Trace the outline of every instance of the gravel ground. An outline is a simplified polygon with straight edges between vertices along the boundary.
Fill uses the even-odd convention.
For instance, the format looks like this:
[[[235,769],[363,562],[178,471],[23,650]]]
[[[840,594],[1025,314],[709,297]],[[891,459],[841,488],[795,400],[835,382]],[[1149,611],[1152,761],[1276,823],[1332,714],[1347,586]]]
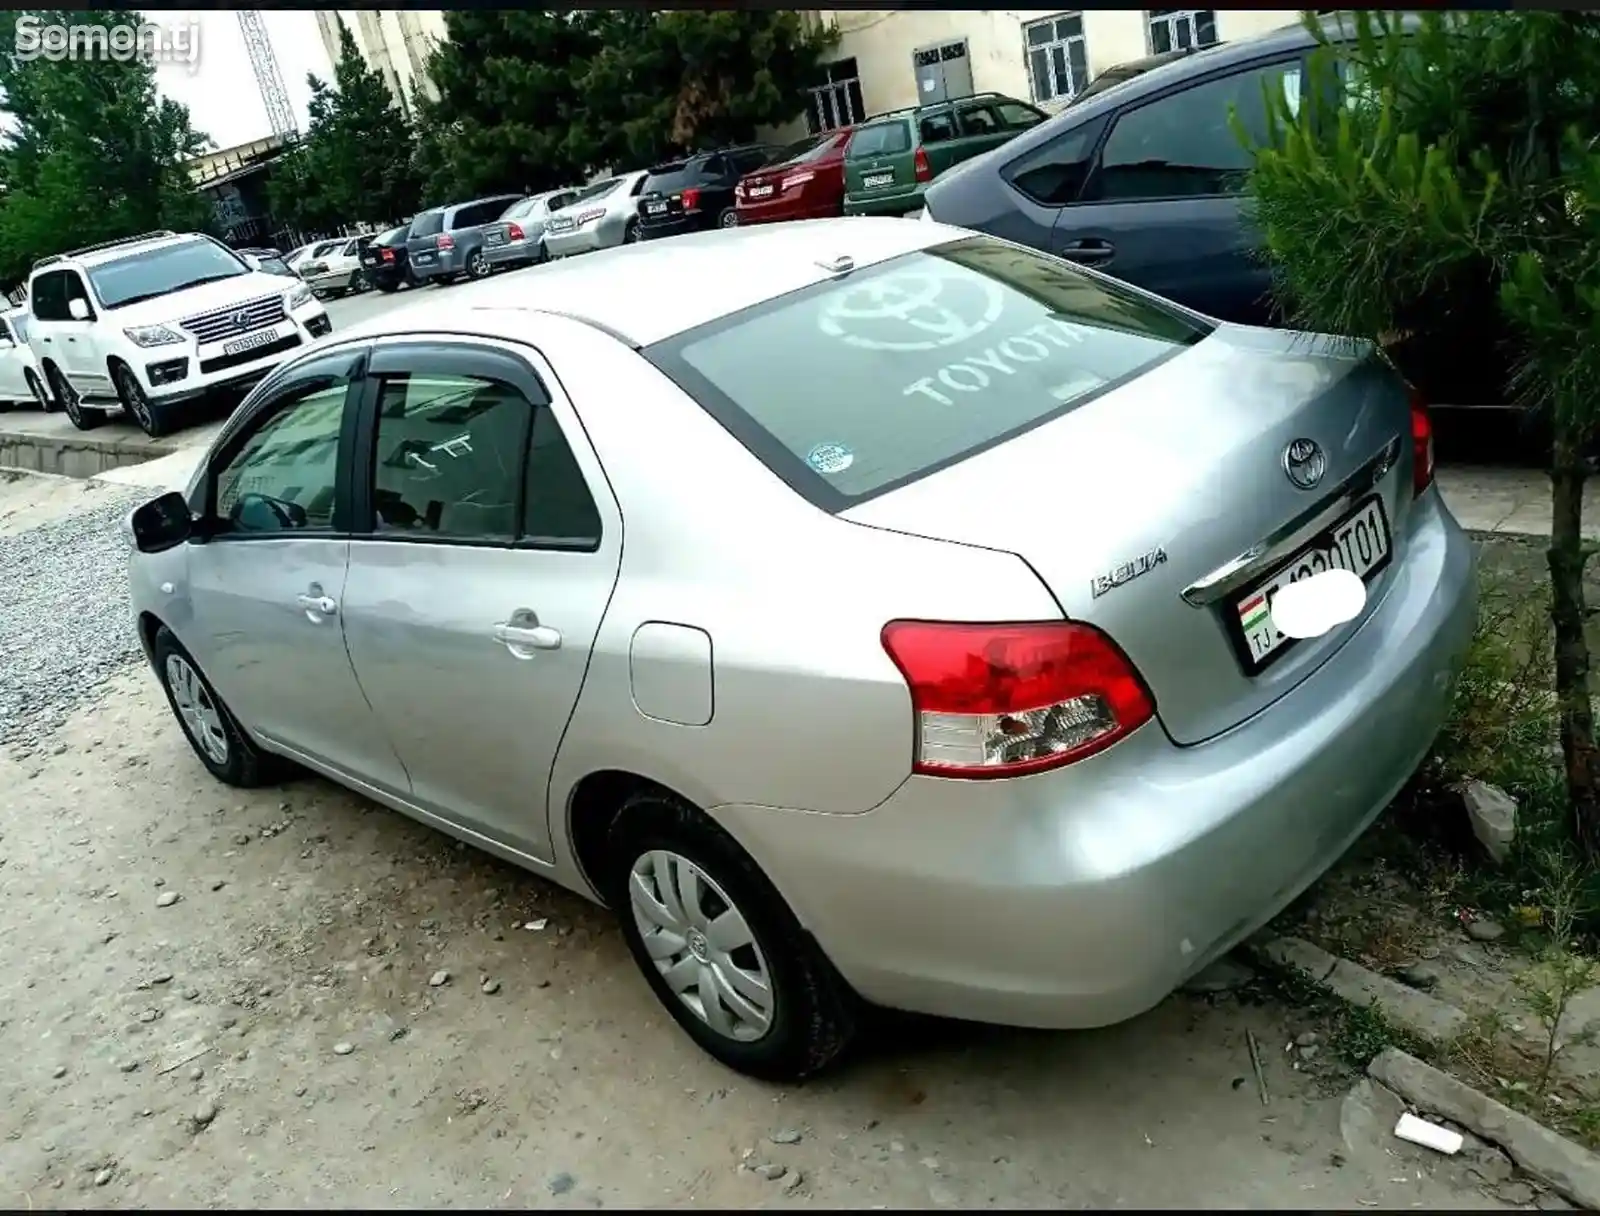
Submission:
[[[0,637],[0,743],[26,754],[40,746],[70,711],[95,694],[99,685],[139,656],[139,647],[130,626],[126,572],[128,547],[119,524],[129,510],[151,495],[88,482],[53,483],[34,478],[10,477],[0,483],[0,586],[7,589]],[[40,483],[50,488],[50,497],[73,504],[72,512],[37,521],[37,507],[30,513],[21,505]]]
[[[1325,1028],[1245,985],[1213,996],[1177,995],[1135,1022],[1087,1034],[1049,1034],[901,1021],[841,1070],[808,1086],[784,1090],[736,1077],[701,1055],[655,1003],[606,912],[315,778],[250,792],[216,785],[192,755],[149,670],[133,663],[117,524],[125,503],[68,482],[0,483],[0,571],[12,593],[0,625],[4,672],[5,718],[13,746],[0,755],[0,899],[0,1205],[17,1209],[186,1207],[822,1207],[1503,1208],[1461,1161],[1399,1146],[1383,1127],[1345,1117],[1350,1076],[1331,1053],[1305,1050]],[[1253,1083],[1246,1031],[1263,1045],[1266,1103]]]

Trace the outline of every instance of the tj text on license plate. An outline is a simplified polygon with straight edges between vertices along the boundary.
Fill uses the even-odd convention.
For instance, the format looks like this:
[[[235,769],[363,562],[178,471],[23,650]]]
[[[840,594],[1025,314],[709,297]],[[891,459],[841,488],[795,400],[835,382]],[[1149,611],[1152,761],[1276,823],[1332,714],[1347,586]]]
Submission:
[[[891,184],[894,180],[894,173],[873,174],[864,176],[863,181],[864,187],[873,188]]]
[[[664,213],[668,207],[665,202],[654,202],[648,204],[646,209],[648,214],[656,215]]]
[[[1294,641],[1276,630],[1271,617],[1272,599],[1281,588],[1330,569],[1347,569],[1367,581],[1390,561],[1391,541],[1381,499],[1375,496],[1368,499],[1301,550],[1269,578],[1244,592],[1232,602],[1247,672],[1253,675],[1261,671]]]
[[[254,349],[271,345],[278,340],[278,335],[275,329],[269,329],[225,343],[223,347],[223,355],[235,355]]]

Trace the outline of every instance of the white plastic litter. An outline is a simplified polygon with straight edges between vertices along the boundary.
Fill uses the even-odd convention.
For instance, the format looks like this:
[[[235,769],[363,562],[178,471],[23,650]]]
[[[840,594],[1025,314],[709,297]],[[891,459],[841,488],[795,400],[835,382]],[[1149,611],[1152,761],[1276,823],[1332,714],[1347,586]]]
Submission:
[[[1272,597],[1270,607],[1271,618],[1278,631],[1287,637],[1305,639],[1321,636],[1358,615],[1365,604],[1366,588],[1361,578],[1350,571],[1335,568],[1327,570],[1279,589]]]
[[[1445,1155],[1454,1155],[1463,1147],[1464,1140],[1461,1134],[1406,1113],[1401,1115],[1394,1132],[1398,1138],[1433,1149]]]

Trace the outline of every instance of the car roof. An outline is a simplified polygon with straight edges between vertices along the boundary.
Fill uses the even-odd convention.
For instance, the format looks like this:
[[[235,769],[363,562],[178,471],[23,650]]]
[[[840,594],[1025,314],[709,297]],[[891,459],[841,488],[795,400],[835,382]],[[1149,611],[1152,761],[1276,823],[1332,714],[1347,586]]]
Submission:
[[[206,239],[203,234],[191,233],[178,233],[174,235],[120,243],[108,248],[92,250],[76,254],[67,253],[50,262],[36,265],[35,272],[42,273],[50,270],[70,268],[74,265],[88,268],[116,261],[131,255]]]
[[[525,310],[560,314],[592,324],[635,346],[647,346],[731,314],[837,276],[827,266],[846,256],[859,269],[972,233],[942,224],[893,218],[850,217],[739,227],[679,235],[668,240],[627,244],[551,263],[531,273],[499,276],[456,288],[442,299],[434,293],[376,319],[341,329],[342,338],[370,338],[409,330],[506,329],[506,311]],[[749,274],[751,264],[763,267],[760,275]]]

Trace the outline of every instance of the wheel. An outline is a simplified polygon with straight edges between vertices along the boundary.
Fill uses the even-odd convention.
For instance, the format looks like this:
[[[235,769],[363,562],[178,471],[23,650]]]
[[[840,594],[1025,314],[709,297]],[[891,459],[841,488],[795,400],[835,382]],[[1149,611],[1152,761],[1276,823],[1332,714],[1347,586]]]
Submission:
[[[545,243],[541,240],[539,244],[534,264],[537,265],[543,265],[551,260],[551,256]]]
[[[398,281],[392,282],[380,280],[375,282],[375,285],[379,291],[386,294],[390,294],[398,290],[400,284]]]
[[[30,367],[25,373],[29,389],[33,394],[43,412],[47,413],[54,412],[57,407],[55,402],[46,390],[34,372]]]
[[[646,792],[628,800],[609,836],[610,871],[606,891],[629,947],[652,989],[676,1021],[707,1053],[738,1072],[769,1081],[795,1081],[817,1073],[836,1060],[854,1038],[857,999],[754,862],[735,841],[699,811],[667,795]]]
[[[635,217],[627,220],[623,238],[623,244],[638,243],[640,239],[640,229],[639,220]]]
[[[53,363],[46,366],[46,374],[52,393],[62,405],[70,421],[78,430],[88,430],[98,426],[104,419],[100,411],[84,407],[76,390],[62,375]]]
[[[163,412],[150,401],[133,373],[124,363],[114,363],[112,369],[114,383],[123,408],[149,437],[158,438],[169,431],[168,421]]]
[[[234,787],[251,788],[281,781],[289,767],[287,760],[261,750],[251,741],[175,635],[164,625],[157,630],[153,648],[156,667],[171,706],[199,760],[216,779]]]
[[[485,260],[481,250],[474,250],[468,255],[465,265],[465,269],[467,277],[474,280],[487,277],[493,270]]]
[[[731,228],[736,227],[738,222],[736,210],[731,207],[724,210],[720,215],[718,219],[718,226],[721,228]]]

